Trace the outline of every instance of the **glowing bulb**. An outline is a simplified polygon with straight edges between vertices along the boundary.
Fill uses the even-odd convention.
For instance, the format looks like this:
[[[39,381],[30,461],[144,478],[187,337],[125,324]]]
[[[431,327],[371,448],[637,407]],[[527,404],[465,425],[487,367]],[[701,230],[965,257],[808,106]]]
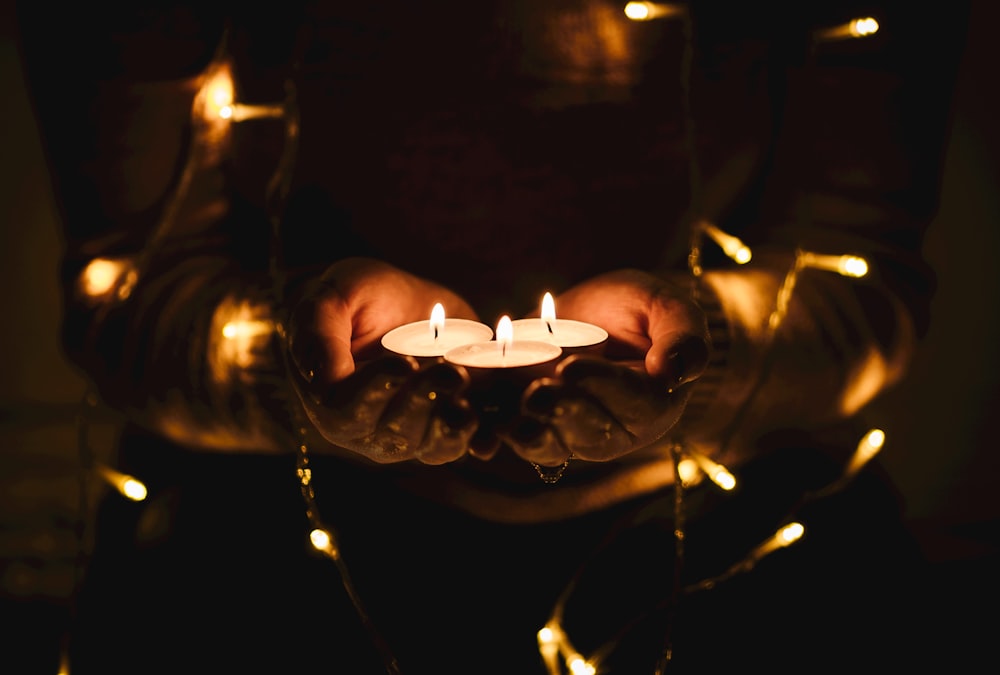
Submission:
[[[573,654],[567,661],[569,670],[572,675],[593,675],[596,671],[593,665],[589,663],[579,654]]]
[[[868,271],[868,266],[866,261],[862,258],[855,256],[846,255],[841,257],[839,266],[839,270],[842,275],[861,278],[866,275]]]
[[[326,554],[332,558],[336,559],[339,555],[329,532],[321,528],[316,528],[311,531],[309,536],[311,542],[315,549]]]
[[[678,463],[677,470],[681,481],[683,485],[692,485],[700,475],[697,462],[689,458],[684,458]]]
[[[667,17],[679,14],[684,10],[679,5],[642,1],[633,1],[627,3],[624,8],[624,12],[627,18],[634,21],[645,21],[654,19]]]
[[[869,431],[862,440],[862,445],[870,448],[872,453],[877,452],[884,445],[885,439],[885,432],[876,428]]]
[[[554,631],[550,627],[546,626],[538,631],[537,637],[540,644],[547,644],[552,643],[556,640]]]
[[[701,453],[693,451],[688,451],[689,458],[695,462],[704,474],[708,476],[715,484],[724,490],[728,491],[734,489],[736,485],[736,480],[726,467],[710,459]]]
[[[782,527],[771,537],[752,552],[750,558],[753,560],[758,560],[768,554],[778,549],[786,547],[799,540],[804,535],[804,526],[798,522],[792,522]]]
[[[94,300],[102,299],[114,292],[116,298],[123,300],[128,298],[138,280],[138,273],[129,261],[98,258],[91,261],[84,269],[78,282],[80,289],[84,295]]]
[[[92,261],[86,266],[82,274],[82,289],[88,296],[98,296],[107,293],[114,285],[124,269],[123,263],[101,258]]]
[[[725,254],[739,264],[744,264],[750,261],[752,257],[751,249],[744,244],[740,239],[724,232],[717,227],[709,223],[702,223],[702,227],[706,234],[710,237],[721,247]]]
[[[781,546],[788,546],[801,538],[804,533],[804,527],[801,523],[793,522],[780,529],[777,535],[777,539]]]
[[[208,78],[203,88],[204,104],[204,115],[207,120],[222,119],[228,119],[233,116],[234,86],[232,76],[227,66],[219,66]]]
[[[736,483],[735,477],[727,470],[723,467],[719,466],[710,476],[713,482],[723,489],[727,491],[731,490],[735,487]]]
[[[624,9],[625,15],[630,19],[636,21],[646,20],[650,18],[650,7],[648,2],[628,2]]]
[[[140,481],[132,476],[123,473],[101,464],[98,468],[100,474],[110,486],[117,490],[121,495],[133,501],[143,501],[147,496],[147,490],[144,484]]]
[[[237,320],[226,323],[223,327],[222,332],[224,337],[231,340],[242,338],[247,339],[270,333],[273,329],[273,325],[270,321]]]
[[[880,451],[884,444],[886,436],[883,430],[875,428],[871,430],[864,435],[860,441],[845,471],[846,476],[851,476],[855,474]]]
[[[853,20],[850,24],[850,33],[856,37],[863,37],[871,35],[877,32],[879,28],[878,22],[874,18],[868,17]]]
[[[868,37],[877,33],[880,28],[878,21],[871,17],[865,17],[852,20],[846,23],[822,29],[816,32],[816,38],[823,41],[830,41]]]
[[[122,483],[121,490],[122,494],[133,501],[141,501],[145,499],[147,495],[147,489],[143,483],[133,478],[128,478]]]
[[[853,255],[828,255],[804,251],[799,253],[798,263],[803,267],[808,267],[836,272],[841,275],[856,278],[864,277],[869,271],[868,263],[864,258]]]
[[[437,303],[433,306],[429,323],[429,329],[434,339],[436,340],[445,327],[445,313],[443,305],[441,303]]]

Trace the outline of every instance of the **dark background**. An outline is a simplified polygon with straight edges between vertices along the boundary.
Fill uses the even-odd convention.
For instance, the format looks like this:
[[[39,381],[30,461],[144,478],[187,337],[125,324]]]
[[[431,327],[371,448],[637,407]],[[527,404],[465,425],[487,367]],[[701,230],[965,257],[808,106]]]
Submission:
[[[1000,157],[1000,106],[997,99],[995,28],[1000,20],[1000,6],[990,0],[973,0],[967,45],[954,99],[954,121],[946,163],[942,208],[926,240],[926,256],[940,274],[940,287],[933,304],[932,327],[907,381],[877,401],[865,415],[888,433],[882,457],[907,503],[907,517],[929,558],[943,570],[960,572],[950,583],[955,593],[988,611],[998,583],[991,578],[1000,554],[1000,453],[992,425],[1000,421],[1000,376],[996,346],[1000,340],[1000,188],[997,162]],[[56,270],[61,243],[47,176],[19,68],[14,14],[7,1],[0,11],[0,287],[4,305],[0,320],[0,620],[19,629],[0,631],[0,671],[55,673],[56,644],[66,604],[72,593],[80,487],[74,417],[85,383],[63,358],[57,339],[60,306]],[[6,670],[6,655],[35,653],[41,669]],[[97,454],[110,451],[116,427],[110,422],[94,429]],[[948,20],[946,5],[942,5],[942,21]],[[73,58],[55,51],[52,58]]]

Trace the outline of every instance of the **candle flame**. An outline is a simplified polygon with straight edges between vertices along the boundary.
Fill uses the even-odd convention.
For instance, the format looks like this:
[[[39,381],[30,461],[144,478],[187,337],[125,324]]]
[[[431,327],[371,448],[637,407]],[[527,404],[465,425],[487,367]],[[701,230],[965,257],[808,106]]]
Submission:
[[[553,296],[548,292],[546,292],[543,298],[541,310],[541,318],[550,334],[554,333],[553,328],[556,318],[555,308]]]
[[[445,323],[445,314],[443,306],[441,303],[436,303],[432,309],[430,320],[430,329],[435,340],[443,330]]]
[[[513,341],[513,329],[512,322],[509,316],[504,315],[500,319],[496,331],[496,339],[501,349],[503,355],[505,355],[507,348]]]

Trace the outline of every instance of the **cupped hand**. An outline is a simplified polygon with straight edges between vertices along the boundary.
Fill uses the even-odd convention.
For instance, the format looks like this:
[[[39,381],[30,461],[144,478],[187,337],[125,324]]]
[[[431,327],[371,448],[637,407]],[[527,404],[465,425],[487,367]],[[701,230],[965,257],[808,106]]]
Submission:
[[[467,372],[440,359],[419,362],[412,357],[389,354],[381,348],[380,338],[390,330],[404,324],[428,319],[434,303],[441,302],[448,317],[476,319],[475,313],[463,299],[446,288],[375,259],[353,258],[334,263],[310,288],[294,310],[288,326],[288,342],[293,382],[306,413],[317,430],[332,444],[381,463],[415,460],[428,464],[439,464],[456,460],[467,452],[469,440],[476,429],[476,416],[463,396],[469,381]]]
[[[698,305],[690,299],[687,289],[639,270],[619,270],[584,281],[556,298],[558,317],[595,323],[610,333],[603,357],[576,353],[567,357],[558,366],[554,377],[533,381],[524,393],[521,415],[504,439],[525,460],[544,466],[558,466],[571,457],[592,461],[608,461],[658,441],[679,421],[689,395],[689,383],[700,377],[707,365],[710,345],[706,317]]]

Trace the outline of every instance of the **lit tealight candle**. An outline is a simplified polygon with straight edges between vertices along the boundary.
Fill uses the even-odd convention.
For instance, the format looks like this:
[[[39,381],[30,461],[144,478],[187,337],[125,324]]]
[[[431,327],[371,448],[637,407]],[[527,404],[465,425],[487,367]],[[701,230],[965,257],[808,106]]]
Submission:
[[[540,318],[520,319],[512,323],[519,339],[539,341],[554,344],[571,351],[601,348],[608,339],[607,331],[596,325],[580,321],[556,318],[554,299],[548,291],[543,297]]]
[[[487,325],[476,321],[454,318],[446,318],[442,304],[438,303],[433,307],[430,320],[409,323],[396,328],[385,334],[381,340],[383,347],[398,354],[420,357],[438,357],[457,347],[473,343],[480,343],[491,339],[494,331]]]
[[[495,340],[475,342],[453,348],[444,354],[444,358],[451,363],[471,368],[489,369],[498,368],[518,368],[545,364],[558,358],[562,353],[562,349],[556,344],[534,340],[514,339],[513,321],[507,316],[503,316],[498,323]]]

